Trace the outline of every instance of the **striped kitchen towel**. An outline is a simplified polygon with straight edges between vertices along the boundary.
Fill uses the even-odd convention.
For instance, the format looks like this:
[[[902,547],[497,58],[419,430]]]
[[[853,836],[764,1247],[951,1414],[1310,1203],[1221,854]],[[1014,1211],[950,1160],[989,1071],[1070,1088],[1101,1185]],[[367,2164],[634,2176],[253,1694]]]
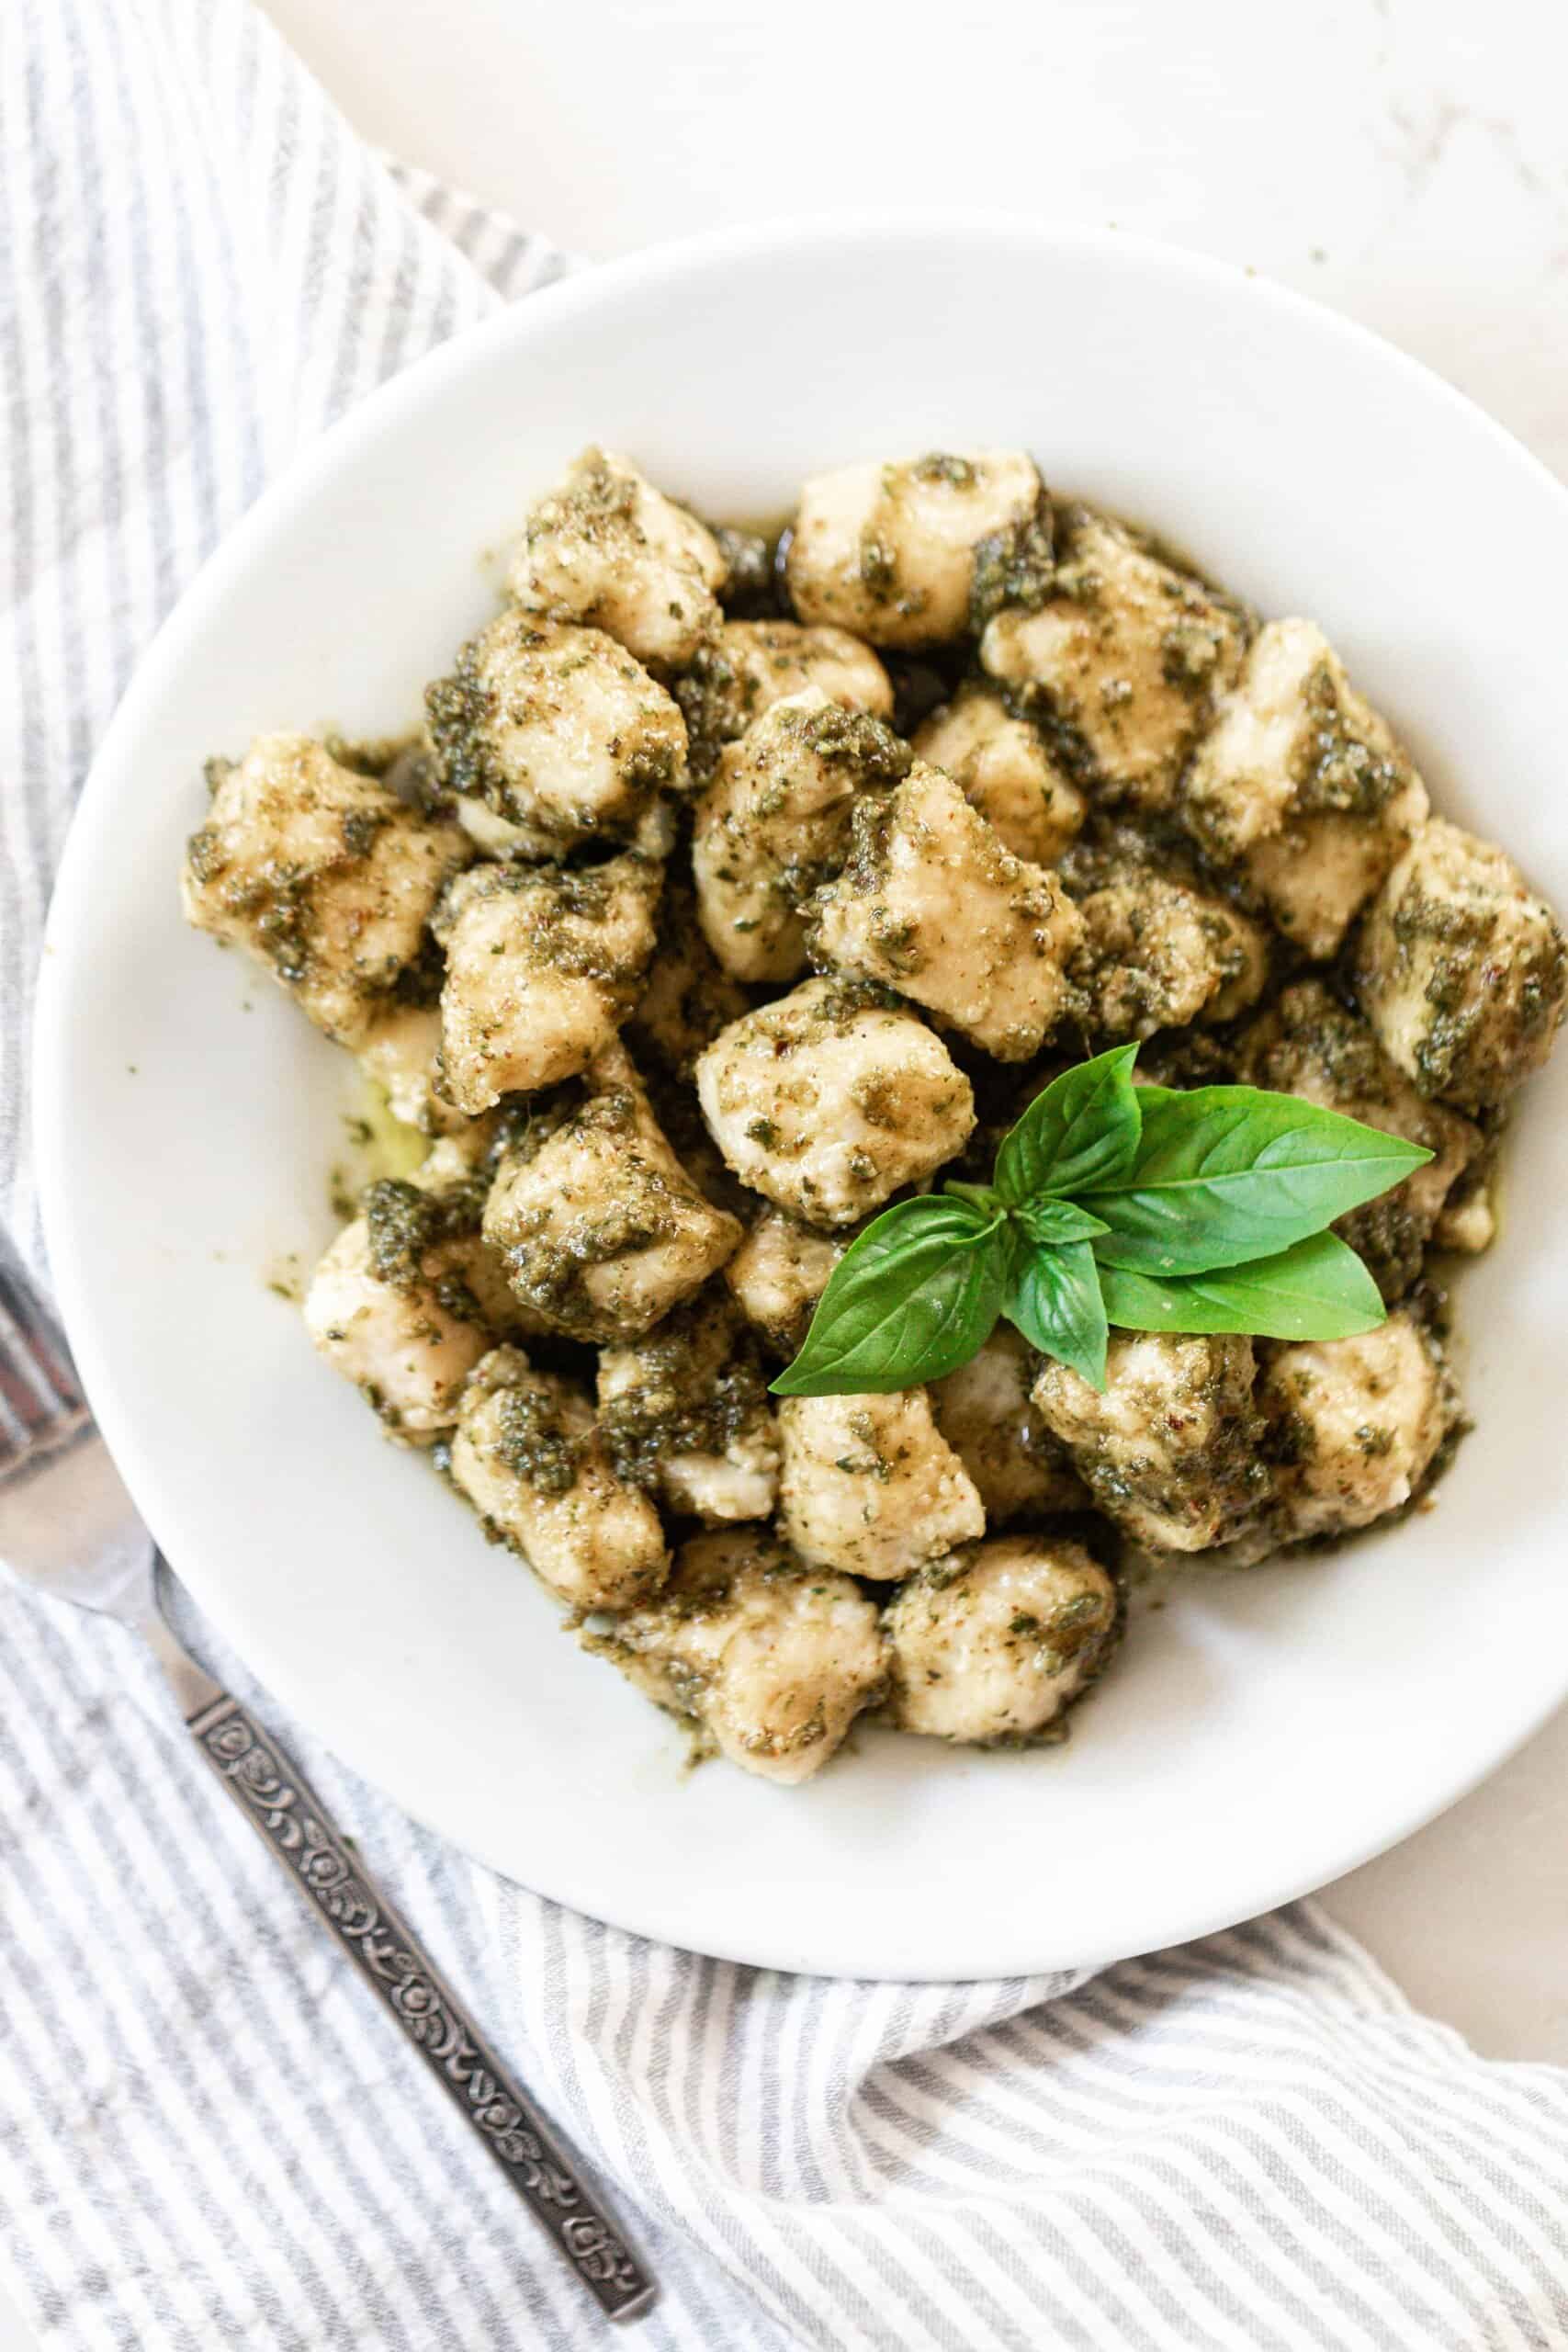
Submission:
[[[1547,2067],[1487,2065],[1410,2009],[1358,1950],[1307,1905],[1188,1949],[1128,1962],[1094,1976],[919,1987],[792,1978],[702,1960],[613,1931],[496,1880],[405,1820],[286,1722],[278,1726],[514,2061],[600,2171],[665,2282],[642,2339],[660,2352],[1101,2352],[1568,2346],[1568,2077]],[[190,1762],[150,1670],[120,1633],[6,1595],[0,1663],[0,2263],[44,2345],[67,2352],[576,2347],[600,2341],[602,2324],[310,1918]],[[404,361],[559,272],[563,257],[468,200],[367,154],[245,0],[8,0],[2,35],[6,667],[0,802],[0,1193],[15,1246],[39,1265],[27,1130],[27,1012],[43,908],[73,795],[133,663],[200,560],[293,450]],[[245,1693],[244,1669],[196,1630],[216,1669]]]

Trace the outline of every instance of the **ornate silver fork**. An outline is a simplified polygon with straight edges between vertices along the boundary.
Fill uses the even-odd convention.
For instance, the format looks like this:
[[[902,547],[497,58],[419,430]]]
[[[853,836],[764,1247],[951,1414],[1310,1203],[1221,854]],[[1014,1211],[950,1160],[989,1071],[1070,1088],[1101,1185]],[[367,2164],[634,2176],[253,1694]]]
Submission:
[[[631,2320],[649,2309],[657,2290],[537,2108],[502,2065],[412,1933],[354,1858],[310,1787],[252,1714],[190,1657],[167,1624],[158,1600],[157,1555],[90,1416],[64,1341],[20,1272],[0,1263],[0,1562],[52,1597],[108,1616],[142,1636],[164,1669],[197,1751],[304,1894],[609,2318]]]

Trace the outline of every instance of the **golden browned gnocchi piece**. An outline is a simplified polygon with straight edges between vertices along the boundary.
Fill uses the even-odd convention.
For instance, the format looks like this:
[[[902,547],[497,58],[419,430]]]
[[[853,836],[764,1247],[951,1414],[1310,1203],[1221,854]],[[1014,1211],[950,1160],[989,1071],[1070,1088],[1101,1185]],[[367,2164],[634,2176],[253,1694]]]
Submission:
[[[979,1495],[992,1527],[1021,1518],[1086,1508],[1089,1497],[1057,1440],[1051,1435],[1032,1400],[1033,1356],[1026,1341],[1010,1323],[998,1322],[991,1337],[965,1364],[931,1385],[931,1393],[939,1430],[957,1453]]]
[[[323,1358],[367,1396],[389,1434],[404,1442],[424,1444],[454,1424],[466,1378],[512,1317],[512,1303],[479,1227],[479,1200],[461,1171],[446,1186],[384,1179],[367,1187],[358,1211],[325,1252],[311,1276],[303,1308],[308,1330]]]
[[[719,759],[717,774],[695,808],[692,856],[701,928],[713,954],[728,973],[745,982],[788,982],[807,968],[806,905],[815,888],[840,866],[849,846],[852,813],[861,794],[905,775],[911,761],[908,747],[878,720],[832,703],[818,686],[774,703]]]
[[[728,620],[698,650],[672,690],[687,721],[692,768],[702,779],[710,775],[725,745],[739,739],[774,703],[816,690],[841,707],[890,722],[894,713],[893,686],[879,659],[861,639],[834,626],[810,627],[781,618]]]
[[[1065,1443],[1097,1507],[1134,1539],[1156,1549],[1198,1553],[1225,1541],[1266,1498],[1269,1478],[1258,1453],[1259,1425],[1251,1400],[1256,1368],[1252,1340],[1244,1336],[1198,1337],[1115,1332],[1110,1340],[1105,1391],[1098,1395],[1079,1374],[1052,1358],[1045,1361],[1035,1382],[1033,1398],[1046,1425]]]
[[[716,1522],[766,1519],[773,1513],[778,1489],[779,1447],[757,1345],[727,1287],[711,1283],[634,1342],[601,1351],[598,1375],[599,1420],[615,1465],[678,1512]]]
[[[1192,1022],[1212,1023],[1231,1019],[1258,1000],[1269,976],[1269,945],[1266,929],[1215,893],[1139,861],[1077,901],[1085,936],[1077,970],[1088,1000],[1089,1026],[1106,1039],[1144,1038]]]
[[[588,841],[638,841],[658,794],[685,788],[687,742],[684,720],[672,699],[621,645],[599,629],[553,623],[513,610],[504,613],[462,648],[452,673],[430,684],[425,695],[431,746],[442,781],[455,797],[459,818],[479,848],[489,854],[550,860]]]
[[[787,1359],[799,1350],[817,1303],[834,1268],[848,1247],[849,1236],[828,1234],[807,1225],[783,1209],[769,1206],[752,1223],[743,1242],[724,1268],[725,1277],[744,1316],[775,1353]]]
[[[1440,1351],[1429,1328],[1404,1308],[1370,1334],[1334,1341],[1292,1344],[1269,1351],[1257,1394],[1275,1458],[1275,1524],[1280,1541],[1347,1533],[1401,1510],[1418,1491],[1456,1418]]]

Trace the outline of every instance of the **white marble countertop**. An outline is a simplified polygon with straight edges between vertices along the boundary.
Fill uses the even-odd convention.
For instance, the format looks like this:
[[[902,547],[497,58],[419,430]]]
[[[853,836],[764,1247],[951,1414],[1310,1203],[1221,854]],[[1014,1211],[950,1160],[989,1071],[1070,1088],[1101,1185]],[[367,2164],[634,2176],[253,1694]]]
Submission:
[[[270,0],[270,14],[364,134],[483,195],[580,252],[601,256],[718,223],[846,203],[966,201],[1149,233],[1244,262],[1356,315],[1462,386],[1568,478],[1568,154],[1562,139],[1568,12],[1510,0],[1303,0],[1286,16],[1247,0],[1193,0],[1179,10],[1134,0],[975,0],[963,12],[911,0],[897,12],[857,0],[624,0],[550,9],[521,0]],[[1568,1714],[1445,1819],[1328,1891],[1327,1901],[1417,2003],[1496,2057],[1568,2060]],[[0,2352],[22,2352],[30,2340],[0,2299]]]

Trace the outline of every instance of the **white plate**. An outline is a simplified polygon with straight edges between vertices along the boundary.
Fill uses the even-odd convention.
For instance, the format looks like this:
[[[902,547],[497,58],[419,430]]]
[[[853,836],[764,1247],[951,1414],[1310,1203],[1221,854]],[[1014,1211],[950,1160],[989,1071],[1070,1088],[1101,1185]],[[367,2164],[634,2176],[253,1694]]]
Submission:
[[[202,573],[143,665],[96,762],[55,899],[39,1021],[39,1140],[54,1269],[94,1404],[140,1504],[179,1574],[283,1702],[406,1806],[521,1881],[608,1920],[723,1956],[840,1973],[953,1977],[1100,1961],[1211,1930],[1317,1885],[1418,1826],[1497,1764],[1568,1690],[1568,1448],[1562,1435],[1568,1051],[1529,1091],[1510,1146],[1504,1238],[1461,1286],[1468,1396],[1479,1422],[1434,1510],[1337,1556],[1238,1578],[1191,1578],[1136,1634],[1064,1750],[987,1757],[871,1734],[814,1785],[782,1792],[717,1766],[683,1778],[679,1737],[612,1671],[559,1636],[551,1602],[310,1353],[297,1315],[265,1287],[280,1257],[329,1238],[323,1171],[338,1146],[347,1065],[261,977],[180,924],[174,881],[182,842],[202,812],[201,759],[270,727],[396,729],[494,594],[481,557],[581,443],[601,437],[716,515],[776,512],[806,472],[852,457],[961,442],[1025,443],[1054,481],[1151,522],[1268,612],[1313,614],[1415,747],[1439,808],[1504,841],[1558,903],[1568,901],[1568,663],[1562,659],[1568,498],[1499,428],[1423,370],[1333,315],[1224,267],[1134,242],[953,216],[753,229],[622,261],[534,298],[371,399],[272,492]]]

